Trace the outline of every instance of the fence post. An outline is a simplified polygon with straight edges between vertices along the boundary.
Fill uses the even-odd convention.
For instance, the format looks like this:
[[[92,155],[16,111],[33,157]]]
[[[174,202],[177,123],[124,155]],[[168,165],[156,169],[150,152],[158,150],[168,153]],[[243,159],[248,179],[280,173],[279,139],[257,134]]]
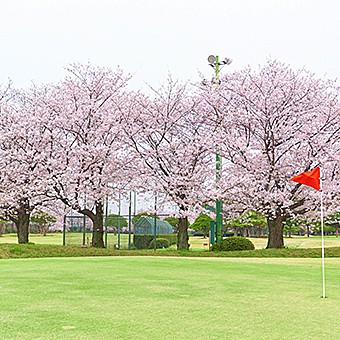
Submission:
[[[63,224],[63,246],[67,245],[66,244],[66,217],[68,216],[64,215]]]
[[[86,243],[86,216],[84,213],[83,218],[83,241],[82,243],[84,247]]]

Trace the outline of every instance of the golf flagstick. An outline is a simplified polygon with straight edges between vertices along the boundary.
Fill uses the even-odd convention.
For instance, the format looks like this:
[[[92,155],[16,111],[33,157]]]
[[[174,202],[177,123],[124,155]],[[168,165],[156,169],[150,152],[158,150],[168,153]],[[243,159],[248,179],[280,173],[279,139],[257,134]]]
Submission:
[[[324,257],[325,259],[324,248],[324,230],[323,211],[323,199],[322,180],[322,169],[320,165],[320,198],[321,202],[320,206],[321,212],[320,210],[321,218],[321,226],[322,246],[322,298],[326,298],[325,291],[325,262]]]
[[[322,181],[322,173],[321,164],[310,171],[301,173],[294,177],[290,179],[293,181],[305,185],[312,187],[320,192],[320,200],[321,222],[321,226],[322,246],[322,298],[326,298],[325,291],[325,280],[324,247],[324,232],[323,209],[323,204]]]

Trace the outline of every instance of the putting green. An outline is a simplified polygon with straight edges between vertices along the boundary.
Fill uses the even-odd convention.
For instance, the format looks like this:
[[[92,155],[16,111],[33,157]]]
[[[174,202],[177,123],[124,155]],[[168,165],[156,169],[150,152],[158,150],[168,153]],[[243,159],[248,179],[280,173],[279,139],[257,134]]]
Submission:
[[[97,257],[93,258],[53,258],[0,260],[0,278],[0,339],[335,339],[339,337],[340,301],[340,291],[338,285],[340,281],[340,259],[326,259],[326,299],[321,299],[321,259],[280,259],[226,258],[167,258],[145,257]]]

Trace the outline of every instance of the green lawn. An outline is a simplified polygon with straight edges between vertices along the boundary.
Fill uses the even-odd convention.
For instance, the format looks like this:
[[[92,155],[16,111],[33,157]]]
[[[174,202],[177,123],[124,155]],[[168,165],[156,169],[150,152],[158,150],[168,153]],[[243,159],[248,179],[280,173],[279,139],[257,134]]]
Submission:
[[[340,259],[326,259],[326,299],[321,299],[321,278],[320,259],[183,258],[129,257],[94,257],[90,258],[67,258],[13,259],[0,261],[0,339],[177,339],[338,339],[340,332],[340,288]]]
[[[321,236],[301,237],[295,236],[291,238],[285,238],[284,240],[286,247],[294,249],[297,248],[321,248]],[[30,242],[37,244],[49,244],[62,245],[62,233],[56,233],[45,236],[38,234],[30,234]],[[197,237],[192,236],[189,241],[191,250],[208,250],[209,238]],[[81,233],[67,233],[66,240],[66,245],[82,245],[83,237]],[[325,247],[335,247],[340,246],[340,236],[338,239],[334,236],[325,236]],[[0,239],[0,244],[7,243],[17,243],[17,236],[14,234],[4,234]],[[256,249],[262,249],[266,247],[267,239],[263,238],[252,238],[250,239],[254,244]],[[118,236],[113,234],[108,234],[108,244],[109,248],[113,248],[115,244],[118,244]],[[128,235],[122,233],[121,238],[121,249],[128,249]],[[86,243],[91,241],[91,234],[87,232],[85,244]],[[133,242],[133,234],[131,237],[131,242]],[[171,248],[175,249],[176,245]]]
[[[284,241],[285,246],[292,249],[297,248],[321,248],[321,236],[309,236],[311,237],[303,236],[295,236],[291,238],[285,236]],[[325,243],[325,247],[340,247],[340,237],[330,236],[325,236],[324,241]],[[266,247],[267,243],[267,239],[261,238],[253,238],[249,239],[254,243],[256,249],[262,249]]]
[[[29,234],[29,241],[36,244],[44,244],[63,245],[63,237],[62,233],[52,233],[45,236],[38,234]],[[83,234],[81,233],[72,232],[66,234],[66,245],[79,245],[83,244]],[[4,234],[0,239],[0,243],[17,243],[17,234]],[[113,234],[108,234],[108,246],[113,248],[115,244],[118,244],[118,236]],[[122,249],[128,249],[128,234],[120,234],[121,245],[120,243]],[[85,239],[85,243],[90,244],[92,236],[92,233],[86,233]],[[131,235],[131,242],[133,242],[133,235]]]

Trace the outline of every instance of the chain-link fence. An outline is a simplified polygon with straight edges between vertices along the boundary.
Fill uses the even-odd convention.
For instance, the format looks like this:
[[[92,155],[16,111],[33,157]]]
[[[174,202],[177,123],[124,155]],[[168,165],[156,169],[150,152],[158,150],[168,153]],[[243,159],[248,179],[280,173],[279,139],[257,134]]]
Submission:
[[[135,225],[132,221],[139,222],[133,219],[128,223],[129,215],[110,215],[105,217],[103,222],[104,226],[104,243],[107,248],[125,249],[129,249],[133,248],[133,237]],[[64,216],[63,239],[63,245],[75,245],[90,246],[92,242],[93,225],[91,220],[85,215],[72,215],[68,216]],[[151,226],[147,233],[152,234],[154,233],[153,226],[154,225],[153,218],[147,217]],[[160,221],[157,217],[156,222],[157,229],[156,232],[161,234],[159,227],[163,221]],[[169,216],[170,215],[162,215],[162,219]]]

